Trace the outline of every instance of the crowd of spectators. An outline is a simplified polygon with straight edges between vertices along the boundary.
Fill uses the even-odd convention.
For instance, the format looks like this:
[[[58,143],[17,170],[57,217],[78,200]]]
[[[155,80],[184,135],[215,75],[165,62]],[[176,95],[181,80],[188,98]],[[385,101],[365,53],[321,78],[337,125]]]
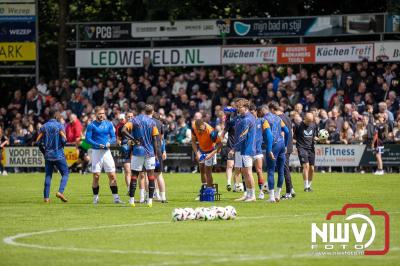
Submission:
[[[7,145],[33,145],[39,128],[49,117],[50,109],[61,112],[64,122],[69,143],[78,143],[88,123],[94,119],[93,111],[95,106],[101,105],[106,107],[108,119],[117,125],[121,114],[131,110],[138,114],[146,104],[152,104],[166,126],[165,140],[169,143],[187,144],[191,142],[190,121],[196,112],[202,112],[204,120],[219,129],[223,129],[225,116],[222,110],[236,97],[249,98],[256,106],[276,100],[295,123],[299,123],[305,112],[313,111],[319,128],[326,128],[330,132],[329,143],[365,143],[371,140],[374,125],[380,118],[387,126],[386,142],[400,142],[400,67],[398,63],[371,63],[365,60],[358,63],[347,63],[331,65],[296,66],[246,65],[228,67],[223,71],[219,68],[182,68],[178,71],[164,68],[154,68],[149,62],[145,62],[145,67],[118,71],[106,71],[96,75],[79,77],[76,81],[66,78],[47,81],[43,79],[35,86],[26,91],[16,88],[8,105],[0,108],[0,117],[1,133],[8,141]]]

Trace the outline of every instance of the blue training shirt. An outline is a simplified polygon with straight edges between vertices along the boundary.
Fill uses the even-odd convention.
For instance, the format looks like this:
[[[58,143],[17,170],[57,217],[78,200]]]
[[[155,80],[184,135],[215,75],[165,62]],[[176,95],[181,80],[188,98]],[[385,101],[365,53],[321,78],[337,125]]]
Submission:
[[[262,124],[263,122],[262,118],[257,118],[256,121],[256,151],[255,155],[262,154],[263,134]]]
[[[273,139],[273,144],[277,143],[284,140],[282,136],[282,123],[284,127],[284,125],[280,117],[270,112],[265,115],[265,118],[268,122],[270,126]]]
[[[256,144],[255,140],[256,136],[256,119],[249,111],[247,113],[241,116],[236,125],[235,130],[235,143],[234,150],[238,152],[242,155],[254,156],[256,151]]]
[[[268,153],[272,150],[272,146],[283,141],[284,141],[285,148],[286,147],[287,147],[289,139],[289,131],[282,119],[278,116],[274,114],[270,113],[268,113],[268,114],[264,116],[262,124],[263,134],[267,149],[267,153]],[[282,136],[282,132],[284,133],[284,137]]]
[[[106,120],[99,122],[95,120],[88,125],[86,132],[86,136],[85,138],[88,143],[91,144],[93,149],[101,149],[100,144],[104,145],[106,150],[108,148],[106,148],[107,143],[111,144],[115,144],[116,142],[116,137],[115,133],[114,128],[111,122]]]
[[[45,154],[45,159],[47,160],[54,161],[58,160],[65,159],[64,150],[64,145],[66,141],[60,134],[61,131],[65,134],[63,125],[55,119],[51,119],[40,128],[40,132],[42,135],[40,142],[44,144]]]
[[[127,128],[132,130],[132,136],[136,139],[140,141],[140,145],[133,145],[133,156],[143,156],[147,158],[155,156],[155,152],[153,142],[154,138],[159,135],[159,132],[156,125],[155,121],[151,118],[145,115],[141,114],[133,118],[125,125]]]

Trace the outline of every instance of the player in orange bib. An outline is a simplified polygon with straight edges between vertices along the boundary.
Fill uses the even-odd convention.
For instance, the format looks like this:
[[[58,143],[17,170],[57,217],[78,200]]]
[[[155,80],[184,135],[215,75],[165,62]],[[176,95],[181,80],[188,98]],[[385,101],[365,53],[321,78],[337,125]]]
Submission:
[[[212,127],[201,119],[194,120],[192,131],[192,147],[196,157],[196,159],[199,163],[199,166],[202,179],[202,188],[209,187],[213,187],[212,167],[216,164],[216,155],[220,150],[222,146],[221,140],[219,136],[217,131]]]

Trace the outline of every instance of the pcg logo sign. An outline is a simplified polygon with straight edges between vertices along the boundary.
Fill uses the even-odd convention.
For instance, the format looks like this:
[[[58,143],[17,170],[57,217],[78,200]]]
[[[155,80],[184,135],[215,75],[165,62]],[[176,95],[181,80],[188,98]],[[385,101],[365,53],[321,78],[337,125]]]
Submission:
[[[321,255],[385,255],[389,250],[389,215],[384,211],[377,211],[369,204],[346,204],[341,210],[329,212],[326,218],[327,222],[311,224],[311,250]]]

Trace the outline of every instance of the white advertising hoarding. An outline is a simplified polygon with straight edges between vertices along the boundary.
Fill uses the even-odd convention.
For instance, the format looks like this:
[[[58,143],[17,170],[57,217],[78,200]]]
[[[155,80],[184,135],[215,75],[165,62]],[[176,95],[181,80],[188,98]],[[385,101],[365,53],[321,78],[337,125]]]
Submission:
[[[369,61],[373,61],[374,43],[361,43],[359,44],[343,44],[321,45],[316,45],[315,50],[315,62],[318,63],[346,62],[358,62],[364,59],[368,59]]]
[[[221,49],[221,64],[254,64],[273,63],[277,63],[277,47],[255,46],[239,46],[235,47],[235,46],[230,47],[226,46]]]
[[[350,167],[355,166],[359,166],[362,156],[367,145],[315,145],[315,165],[318,166]],[[300,165],[296,148],[290,158],[290,166],[300,166]]]
[[[199,20],[197,21],[176,21],[172,23],[167,21],[159,22],[133,22],[131,25],[131,34],[133,38],[167,37],[194,36],[214,36],[219,35],[219,29],[216,20]]]
[[[190,66],[213,65],[220,65],[220,46],[210,46],[208,47],[196,47],[174,48],[136,48],[114,49],[77,49],[75,55],[76,63],[76,67],[93,68],[126,67],[141,67],[143,64],[143,60],[147,57],[151,59],[153,66]]]
[[[380,59],[384,61],[400,61],[400,42],[375,42],[374,45],[374,53],[375,61],[379,60]]]

